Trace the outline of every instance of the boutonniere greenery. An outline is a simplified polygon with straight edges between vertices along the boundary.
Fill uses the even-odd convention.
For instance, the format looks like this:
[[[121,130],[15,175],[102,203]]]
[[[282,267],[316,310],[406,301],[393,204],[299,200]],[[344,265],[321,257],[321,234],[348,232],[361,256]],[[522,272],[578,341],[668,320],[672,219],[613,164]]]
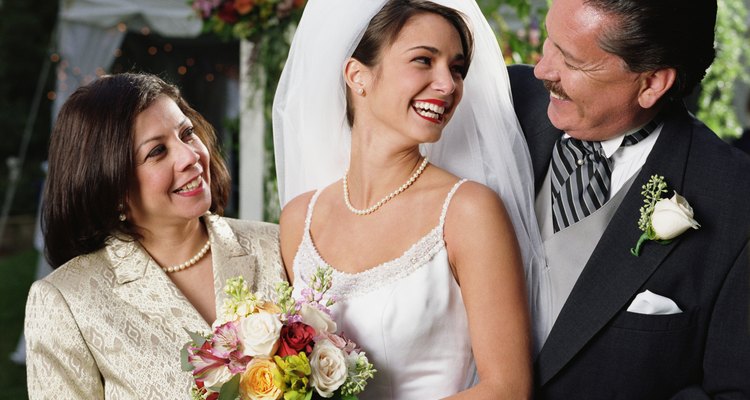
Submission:
[[[647,241],[654,241],[660,244],[664,245],[690,228],[697,229],[701,226],[694,218],[693,210],[685,198],[675,192],[671,198],[662,198],[662,194],[667,192],[667,185],[663,176],[653,175],[643,187],[644,204],[640,210],[641,215],[638,224],[643,233],[640,237],[635,247],[630,250],[633,255],[638,256],[642,246]]]

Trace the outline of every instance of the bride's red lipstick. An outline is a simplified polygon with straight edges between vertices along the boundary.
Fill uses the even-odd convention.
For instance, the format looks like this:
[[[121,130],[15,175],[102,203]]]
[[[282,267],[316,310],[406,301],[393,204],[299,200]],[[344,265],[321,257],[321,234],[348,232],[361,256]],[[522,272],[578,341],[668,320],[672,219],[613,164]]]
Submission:
[[[438,106],[442,107],[446,107],[447,103],[446,101],[435,99],[417,99],[419,100],[415,100],[415,102],[424,102],[437,105]]]
[[[444,119],[444,115],[448,112],[447,102],[442,100],[436,99],[417,99],[412,103],[412,107],[417,114],[417,115],[426,120],[436,124],[441,124]],[[443,108],[442,112],[438,112],[427,110],[439,116],[436,118],[432,118],[421,114],[419,108],[415,105],[419,103],[426,103],[434,105]]]

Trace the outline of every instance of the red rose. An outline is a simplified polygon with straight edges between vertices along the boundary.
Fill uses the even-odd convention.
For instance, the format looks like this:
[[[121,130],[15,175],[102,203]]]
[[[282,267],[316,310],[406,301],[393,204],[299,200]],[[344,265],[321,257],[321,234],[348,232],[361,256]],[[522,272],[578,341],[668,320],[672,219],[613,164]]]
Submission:
[[[300,322],[296,322],[288,325],[284,325],[281,329],[280,334],[280,345],[277,354],[278,356],[283,357],[290,355],[297,355],[301,350],[309,354],[312,350],[312,340],[316,333],[314,329],[310,326]]]
[[[239,14],[235,8],[234,0],[228,0],[221,4],[218,13],[218,18],[225,22],[232,24],[237,22],[239,18]]]
[[[221,393],[214,392],[212,393],[206,397],[206,400],[218,400],[219,394]],[[196,381],[196,385],[199,389],[203,389],[200,392],[204,394],[208,391],[204,388],[204,382],[202,381]]]

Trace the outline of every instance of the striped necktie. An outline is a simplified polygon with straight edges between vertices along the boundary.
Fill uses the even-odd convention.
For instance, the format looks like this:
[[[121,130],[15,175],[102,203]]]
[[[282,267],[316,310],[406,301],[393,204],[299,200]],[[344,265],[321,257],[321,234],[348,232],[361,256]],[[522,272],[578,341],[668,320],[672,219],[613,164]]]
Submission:
[[[551,177],[553,226],[555,232],[565,228],[588,216],[605,204],[608,198],[612,168],[612,162],[605,154],[600,142],[583,141],[572,138],[560,139],[556,143],[552,156],[552,173]],[[660,119],[654,119],[638,131],[623,138],[621,146],[629,146],[637,143],[646,138],[660,123]]]

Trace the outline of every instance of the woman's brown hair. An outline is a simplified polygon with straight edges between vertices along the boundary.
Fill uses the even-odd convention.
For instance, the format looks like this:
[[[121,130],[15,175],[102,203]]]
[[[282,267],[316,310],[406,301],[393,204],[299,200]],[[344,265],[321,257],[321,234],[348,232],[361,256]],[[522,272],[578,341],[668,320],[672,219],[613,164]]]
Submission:
[[[42,227],[45,240],[46,256],[51,266],[56,268],[73,258],[102,248],[111,234],[120,233],[135,239],[140,238],[135,227],[127,221],[119,221],[120,206],[126,203],[129,188],[136,184],[133,148],[133,130],[136,117],[162,95],[171,98],[192,122],[196,133],[209,150],[212,200],[210,211],[221,214],[228,201],[230,187],[230,177],[218,147],[215,132],[210,124],[182,98],[178,88],[153,75],[147,74],[126,73],[103,77],[76,90],[65,103],[61,109],[52,133],[49,150],[49,174],[45,185],[42,215]]]

